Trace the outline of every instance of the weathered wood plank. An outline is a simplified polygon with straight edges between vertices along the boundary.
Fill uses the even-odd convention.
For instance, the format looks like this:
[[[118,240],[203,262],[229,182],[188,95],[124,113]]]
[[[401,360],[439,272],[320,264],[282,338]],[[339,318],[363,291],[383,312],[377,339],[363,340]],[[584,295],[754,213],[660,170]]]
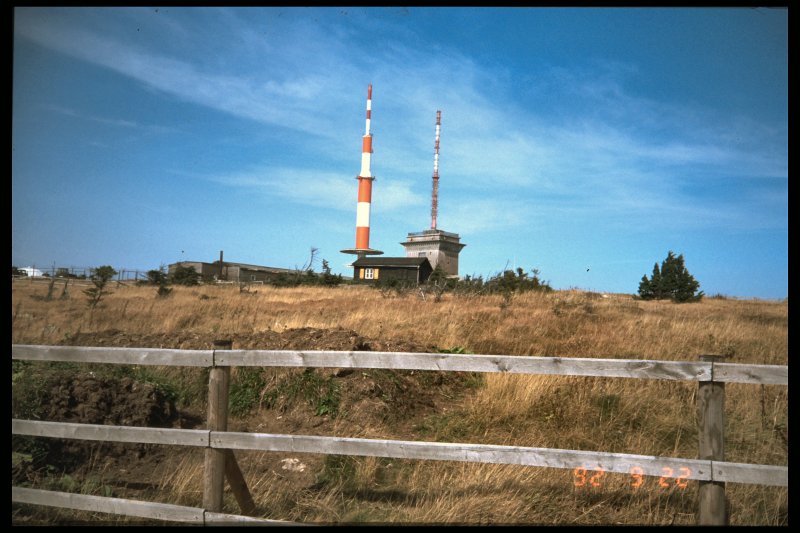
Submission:
[[[215,367],[210,371],[208,389],[207,425],[209,430],[225,432],[227,428],[228,400],[230,373],[230,367]],[[226,455],[225,450],[207,448],[204,453],[203,505],[205,509],[215,512],[221,512],[223,504]]]
[[[254,350],[230,350],[216,355],[216,364],[226,366],[317,367],[404,369],[444,371],[489,372],[585,376],[704,381],[711,379],[711,364],[700,362],[547,357],[466,354],[449,354],[394,352]]]
[[[711,363],[703,362],[521,356],[391,352],[257,350],[227,350],[216,353],[216,366],[322,367],[341,368],[372,368],[417,370],[514,373],[674,380],[711,381]],[[178,366],[195,366],[208,367],[213,365],[214,351],[143,348],[123,348],[23,345],[13,344],[12,359],[28,360]],[[788,366],[715,363],[713,381],[728,382],[788,385]]]
[[[736,463],[717,461],[712,461],[713,480],[721,482],[743,483],[770,486],[775,486],[788,487],[788,466],[780,466]]]
[[[698,440],[698,458],[716,461],[724,461],[724,427],[725,383],[717,381],[705,381],[699,383],[696,399],[699,429]],[[701,482],[698,491],[698,525],[727,525],[727,520],[725,489],[724,483],[717,481],[712,480]],[[706,355],[701,356],[701,360],[713,363],[719,361],[719,356]]]
[[[203,524],[203,509],[168,504],[121,499],[61,492],[49,491],[12,486],[12,502],[47,506],[97,512],[140,517],[160,520]]]
[[[172,445],[199,446],[203,447],[208,446],[209,430],[194,430],[163,428],[135,427],[69,423],[12,419],[12,434],[58,438],[122,442],[161,444]]]
[[[305,525],[299,523],[237,515],[211,512],[198,508],[168,504],[60,492],[12,486],[12,502],[72,509],[79,510],[140,517],[160,520],[215,525]]]
[[[711,480],[711,461],[601,452],[508,446],[388,440],[314,436],[226,432],[211,432],[210,442],[212,447],[219,448],[293,452],[387,457],[409,459],[424,459],[520,465],[570,469],[581,468],[629,474],[637,467],[636,473],[649,476],[681,477],[685,479]]]
[[[781,486],[788,486],[788,467],[761,465],[602,452],[489,445],[360,439],[353,438],[250,433],[216,432],[159,428],[140,428],[19,420],[12,421],[12,434],[75,439],[199,446],[210,445],[215,448],[373,456],[414,459],[449,460],[562,468],[585,468],[589,470],[603,469],[607,472],[630,473],[632,468],[638,467],[637,473],[649,476],[683,477],[687,479]],[[686,476],[685,467],[692,473]]]
[[[139,348],[92,347],[66,346],[24,345],[12,344],[12,358],[22,360],[123,364],[140,365],[193,366],[207,367],[212,365],[212,350],[194,350]]]
[[[224,450],[225,456],[225,476],[242,513],[247,516],[251,516],[255,514],[257,509],[244,477],[238,464],[238,462],[232,450],[228,449]]]
[[[274,525],[287,526],[291,525],[296,526],[302,526],[307,524],[298,523],[280,520],[256,518],[247,516],[235,515],[205,511],[205,525],[212,526],[217,526],[234,525],[238,526],[255,525]]]
[[[720,382],[753,383],[757,384],[784,385],[788,385],[788,366],[776,365],[756,365],[729,363],[715,363],[713,369],[713,380]]]

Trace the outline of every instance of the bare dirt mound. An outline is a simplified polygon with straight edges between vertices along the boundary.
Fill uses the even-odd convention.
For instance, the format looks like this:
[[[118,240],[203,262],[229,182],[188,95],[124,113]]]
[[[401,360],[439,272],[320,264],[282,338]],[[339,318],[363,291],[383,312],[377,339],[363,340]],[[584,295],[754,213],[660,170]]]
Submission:
[[[42,409],[43,418],[48,420],[92,424],[161,427],[171,427],[177,416],[177,411],[173,402],[163,391],[153,384],[137,382],[127,376],[120,379],[98,378],[91,374],[57,377],[48,387],[43,396]]]
[[[127,377],[118,379],[97,377],[92,373],[84,374],[51,374],[43,379],[39,390],[40,404],[34,408],[34,415],[41,420],[87,424],[116,425],[142,427],[172,427],[179,415],[173,402],[163,390],[152,384],[139,382]],[[36,439],[30,459],[12,464],[12,480],[17,481],[34,478],[42,468],[66,472],[72,472],[98,454],[110,457],[131,455],[138,458],[147,453],[148,444],[120,444],[47,438]]]
[[[311,373],[320,376],[316,381],[326,381],[332,377],[337,383],[326,385],[335,387],[339,406],[337,416],[358,419],[360,426],[382,423],[391,418],[395,422],[407,421],[416,412],[429,412],[436,408],[437,400],[444,397],[451,398],[463,384],[464,377],[454,373],[320,368],[303,370],[295,369],[264,369],[264,379],[273,386],[300,373]],[[439,351],[437,347],[404,340],[382,340],[363,337],[353,330],[339,329],[297,328],[279,332],[238,333],[233,340],[233,349],[365,351],[425,352],[434,353]],[[80,346],[137,347],[191,349],[209,349],[220,336],[190,332],[175,334],[133,334],[114,329],[99,332],[79,333],[67,340],[64,344]],[[297,431],[306,428],[318,428],[332,418],[294,398],[279,397],[273,404],[283,415],[283,428]],[[232,379],[234,383],[245,375],[252,377],[252,369],[234,369]],[[263,394],[257,410],[262,411],[264,407]],[[194,416],[203,416],[199,410]],[[57,420],[60,413],[53,413]]]
[[[438,351],[437,347],[413,342],[392,340],[378,340],[366,338],[351,330],[337,329],[297,328],[279,332],[270,331],[254,333],[240,333],[231,338],[234,349],[264,349],[359,351],[397,351],[434,352]],[[84,346],[134,347],[188,349],[210,349],[216,341],[227,337],[212,334],[204,334],[189,332],[174,334],[132,334],[114,329],[88,333],[80,332],[65,340],[63,345]]]

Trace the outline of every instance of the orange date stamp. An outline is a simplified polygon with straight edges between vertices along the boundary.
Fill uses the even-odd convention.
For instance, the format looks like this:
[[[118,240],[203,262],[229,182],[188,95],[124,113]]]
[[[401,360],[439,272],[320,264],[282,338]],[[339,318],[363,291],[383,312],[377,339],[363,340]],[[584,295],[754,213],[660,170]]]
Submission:
[[[688,479],[693,472],[687,467],[680,467],[676,473],[673,468],[667,467],[662,467],[662,475],[658,480],[658,486],[663,489],[667,489],[674,487],[683,490],[688,486]],[[580,468],[575,468],[573,472],[574,479],[573,483],[575,487],[589,487],[598,488],[602,486],[606,471],[601,468],[594,469]],[[629,472],[630,478],[629,487],[634,490],[637,490],[645,484],[645,474],[644,469],[638,466],[633,466]]]

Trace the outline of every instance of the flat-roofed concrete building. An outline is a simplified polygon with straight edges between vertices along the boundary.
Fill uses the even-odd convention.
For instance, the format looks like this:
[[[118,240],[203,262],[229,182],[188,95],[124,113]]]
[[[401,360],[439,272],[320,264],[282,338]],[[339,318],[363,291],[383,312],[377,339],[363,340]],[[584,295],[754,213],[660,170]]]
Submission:
[[[466,245],[460,242],[460,238],[458,234],[436,229],[430,229],[420,232],[408,233],[407,240],[401,243],[406,251],[407,257],[427,258],[433,270],[438,266],[449,276],[458,276],[459,266],[459,253]]]
[[[205,280],[228,281],[245,283],[246,282],[266,282],[274,279],[282,274],[290,274],[296,270],[239,263],[218,261],[212,262],[182,261],[176,263],[170,264],[168,268],[168,273],[172,275],[178,266],[187,267],[193,267],[198,274]]]

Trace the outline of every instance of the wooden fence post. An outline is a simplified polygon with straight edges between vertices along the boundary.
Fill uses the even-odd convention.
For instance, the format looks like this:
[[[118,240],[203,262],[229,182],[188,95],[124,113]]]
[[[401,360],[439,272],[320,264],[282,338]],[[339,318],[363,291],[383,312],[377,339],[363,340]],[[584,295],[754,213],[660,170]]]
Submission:
[[[212,431],[227,431],[228,401],[228,394],[230,375],[230,367],[223,367],[213,366],[210,372],[208,398],[208,429]],[[204,473],[204,485],[203,506],[206,510],[214,512],[222,512],[225,475],[225,463],[226,455],[225,450],[208,448],[205,450]],[[221,350],[231,350],[233,341],[225,340],[223,341],[214,341],[214,351]]]
[[[697,406],[699,429],[699,452],[698,459],[717,461],[724,461],[724,405],[725,399],[724,382],[714,382],[713,362],[722,360],[721,356],[705,355],[700,357],[701,361],[712,362],[711,381],[700,381],[697,399]],[[699,488],[699,508],[698,521],[699,525],[727,525],[727,519],[724,482],[714,481],[701,481]]]
[[[235,456],[232,450],[228,449],[224,450],[226,455],[225,474],[232,491],[243,514],[249,516],[254,516],[257,510],[253,499],[237,461]]]

